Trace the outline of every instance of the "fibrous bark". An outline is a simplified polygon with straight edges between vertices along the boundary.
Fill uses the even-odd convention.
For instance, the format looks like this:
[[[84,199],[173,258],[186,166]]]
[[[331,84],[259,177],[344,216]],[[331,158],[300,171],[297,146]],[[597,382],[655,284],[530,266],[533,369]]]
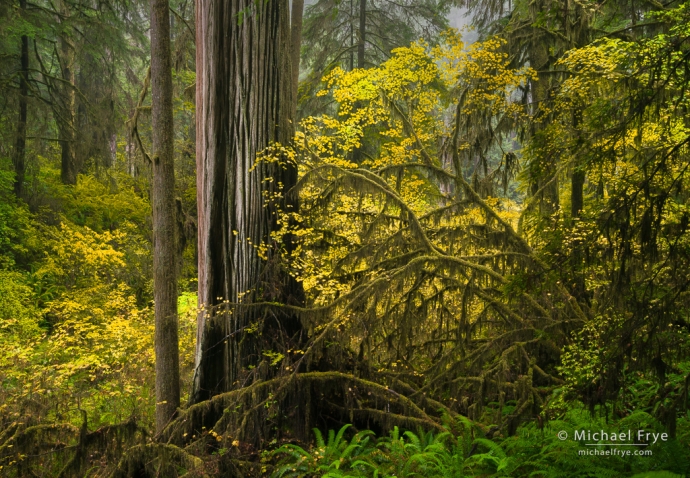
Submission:
[[[289,9],[288,0],[257,2],[250,0],[199,0],[197,4],[197,169],[199,296],[201,311],[198,320],[196,367],[191,402],[197,402],[240,385],[240,378],[260,362],[262,350],[258,344],[263,330],[249,332],[250,326],[262,322],[258,309],[245,306],[255,301],[295,302],[294,294],[299,295],[294,283],[271,267],[274,246],[269,234],[277,228],[274,195],[280,188],[289,189],[296,180],[296,170],[292,165],[263,162],[255,164],[256,154],[273,142],[288,143],[293,135],[290,120],[292,91],[291,87]],[[268,258],[260,259],[256,249],[261,244],[268,245]]]
[[[292,0],[291,21],[291,59],[293,96],[292,103],[292,118],[295,122],[297,118],[296,112],[297,106],[300,65],[302,31],[304,8],[304,0]]]
[[[156,431],[160,432],[175,414],[180,402],[176,268],[176,236],[173,147],[174,143],[170,38],[170,24],[168,0],[151,0],[151,74],[153,149],[152,159],[153,169],[153,189],[154,284],[155,318],[156,391]]]
[[[360,0],[359,13],[359,26],[358,37],[357,60],[357,68],[364,68],[365,56],[365,46],[366,24],[366,0]]]

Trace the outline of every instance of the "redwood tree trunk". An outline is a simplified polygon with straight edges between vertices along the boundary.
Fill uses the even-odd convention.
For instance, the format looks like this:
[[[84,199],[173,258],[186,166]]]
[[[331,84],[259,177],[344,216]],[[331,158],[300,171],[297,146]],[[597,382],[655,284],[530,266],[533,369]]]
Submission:
[[[359,22],[358,43],[357,56],[358,60],[357,65],[358,68],[364,68],[365,56],[365,46],[366,24],[366,0],[360,0],[359,13]]]
[[[17,197],[21,197],[23,190],[24,179],[26,167],[25,162],[26,129],[27,117],[28,76],[29,61],[28,42],[28,37],[22,34],[21,42],[20,62],[21,66],[19,82],[19,118],[17,126],[17,134],[16,143],[13,160],[13,164],[15,172],[15,177],[14,190]],[[26,0],[20,0],[20,7],[23,14],[26,9]]]
[[[274,141],[287,144],[292,138],[291,116],[293,91],[291,87],[289,9],[288,0],[255,1],[251,0],[197,0],[197,167],[199,303],[202,311],[198,318],[196,365],[192,403],[241,385],[240,378],[250,380],[247,371],[261,361],[260,333],[248,334],[245,328],[261,320],[256,309],[231,304],[269,300],[288,302],[295,286],[270,269],[271,260],[261,260],[254,247],[263,243],[270,244],[270,232],[276,229],[276,217],[271,207],[264,207],[265,195],[273,192],[280,182],[287,189],[297,181],[295,168],[263,162],[252,168],[257,153]]]
[[[152,146],[153,182],[152,192],[153,206],[155,337],[156,373],[156,429],[159,433],[174,416],[180,402],[176,267],[176,225],[175,216],[173,147],[174,143],[170,38],[170,24],[168,0],[151,0],[151,77],[153,142]]]
[[[303,20],[304,6],[304,0],[292,0],[291,23],[291,59],[293,96],[292,101],[292,117],[293,121],[297,121],[296,107],[297,109],[300,65]]]

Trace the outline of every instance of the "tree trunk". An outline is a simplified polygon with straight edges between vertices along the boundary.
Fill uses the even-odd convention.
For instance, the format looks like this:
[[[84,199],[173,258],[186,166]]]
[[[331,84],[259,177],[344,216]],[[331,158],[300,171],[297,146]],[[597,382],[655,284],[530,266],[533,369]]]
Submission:
[[[260,162],[253,168],[257,153],[273,142],[289,143],[293,132],[290,121],[292,95],[290,61],[289,5],[287,0],[256,2],[252,0],[198,0],[197,5],[197,166],[199,307],[195,376],[191,401],[197,402],[237,386],[260,361],[262,351],[259,344],[261,333],[246,333],[247,327],[261,322],[257,310],[243,305],[258,301],[294,302],[299,299],[299,287],[272,268],[272,246],[268,251],[268,260],[260,259],[254,247],[261,244],[271,244],[270,232],[277,229],[275,207],[264,207],[265,198],[276,192],[280,183],[286,190],[296,183],[296,169],[290,165],[282,167],[274,163]]]
[[[173,143],[174,145],[170,35],[169,0],[151,0],[151,76],[153,141],[152,148],[153,178],[152,196],[153,201],[154,283],[156,378],[156,429],[159,434],[174,416],[180,402],[176,266],[176,224],[175,217]]]
[[[548,106],[550,102],[549,93],[550,74],[546,71],[550,68],[549,46],[543,34],[535,36],[530,52],[530,63],[538,72],[538,80],[532,83],[533,101],[535,110],[544,105]],[[559,208],[559,180],[556,173],[557,169],[556,158],[545,158],[538,167],[539,174],[532,186],[533,191],[542,190],[540,201],[540,211],[542,216],[550,219]]]
[[[17,197],[22,197],[26,166],[25,165],[25,156],[27,113],[28,81],[29,55],[28,48],[28,37],[22,34],[21,42],[20,62],[21,66],[19,84],[19,118],[17,126],[17,134],[15,152],[14,150],[13,164],[15,172],[15,177],[14,190]],[[26,0],[20,0],[20,8],[23,15],[26,9]]]
[[[292,4],[291,21],[291,57],[292,79],[292,89],[293,93],[292,104],[293,108],[291,117],[293,121],[297,121],[297,114],[296,112],[298,100],[298,93],[300,65],[303,17],[304,9],[304,0],[293,0]]]
[[[576,218],[580,216],[580,213],[583,207],[583,188],[585,180],[585,172],[581,170],[577,170],[572,173],[571,182],[571,217]]]
[[[58,41],[59,45],[61,77],[63,81],[60,87],[60,93],[59,104],[56,109],[58,133],[61,149],[61,179],[64,184],[76,185],[78,169],[74,152],[75,134],[75,125],[74,121],[75,111],[75,98],[74,65],[75,51],[66,29],[61,34]],[[62,22],[68,21],[70,17],[67,5],[64,0],[57,3],[62,17]]]
[[[349,21],[350,25],[350,36],[349,67],[350,72],[355,68],[354,57],[354,45],[355,47],[354,38],[354,33],[355,29],[354,24],[355,19],[354,16],[354,0],[350,0],[350,17]]]
[[[365,56],[365,45],[366,23],[366,0],[360,0],[359,15],[359,21],[358,44],[358,59],[357,68],[364,68]]]

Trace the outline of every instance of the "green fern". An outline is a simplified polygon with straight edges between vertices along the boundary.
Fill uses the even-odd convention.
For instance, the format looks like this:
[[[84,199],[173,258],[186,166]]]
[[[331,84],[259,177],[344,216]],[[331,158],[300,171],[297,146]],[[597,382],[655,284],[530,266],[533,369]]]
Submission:
[[[315,446],[311,451],[307,451],[297,445],[291,444],[284,445],[269,454],[270,457],[280,457],[279,463],[272,475],[274,477],[305,477],[350,478],[371,476],[368,471],[371,467],[367,458],[372,449],[370,438],[374,432],[367,430],[361,431],[354,435],[351,441],[345,440],[345,434],[350,425],[345,425],[337,433],[333,430],[328,430],[328,442],[324,441],[322,433],[318,429],[314,428],[315,440]]]
[[[272,477],[377,478],[418,478],[493,477],[544,477],[619,478],[637,472],[636,478],[668,478],[687,475],[690,471],[690,451],[678,441],[671,440],[651,446],[653,456],[579,456],[583,446],[575,440],[560,440],[556,434],[561,430],[567,431],[572,438],[574,430],[617,430],[626,427],[658,430],[662,427],[650,414],[637,412],[615,423],[607,423],[605,419],[580,408],[572,408],[561,419],[548,423],[541,429],[532,423],[521,426],[515,436],[491,440],[486,438],[472,439],[471,424],[461,428],[462,432],[455,434],[448,432],[402,431],[395,427],[385,436],[373,441],[374,433],[370,431],[360,431],[347,441],[348,424],[336,432],[330,429],[327,442],[319,430],[314,429],[315,445],[309,452],[296,445],[285,445],[271,454],[280,460]],[[685,426],[684,421],[679,421],[679,428]]]

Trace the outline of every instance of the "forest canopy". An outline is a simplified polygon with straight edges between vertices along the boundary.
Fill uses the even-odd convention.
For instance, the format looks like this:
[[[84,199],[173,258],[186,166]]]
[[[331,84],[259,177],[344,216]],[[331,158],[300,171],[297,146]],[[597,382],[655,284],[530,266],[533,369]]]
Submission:
[[[690,303],[689,158],[690,2],[635,2],[353,1],[156,0],[152,1],[21,0],[0,5],[0,472],[4,476],[270,476],[277,477],[626,476],[684,476],[690,473]],[[466,44],[466,32],[447,27],[462,6],[480,39]],[[581,433],[628,434],[622,445]]]

